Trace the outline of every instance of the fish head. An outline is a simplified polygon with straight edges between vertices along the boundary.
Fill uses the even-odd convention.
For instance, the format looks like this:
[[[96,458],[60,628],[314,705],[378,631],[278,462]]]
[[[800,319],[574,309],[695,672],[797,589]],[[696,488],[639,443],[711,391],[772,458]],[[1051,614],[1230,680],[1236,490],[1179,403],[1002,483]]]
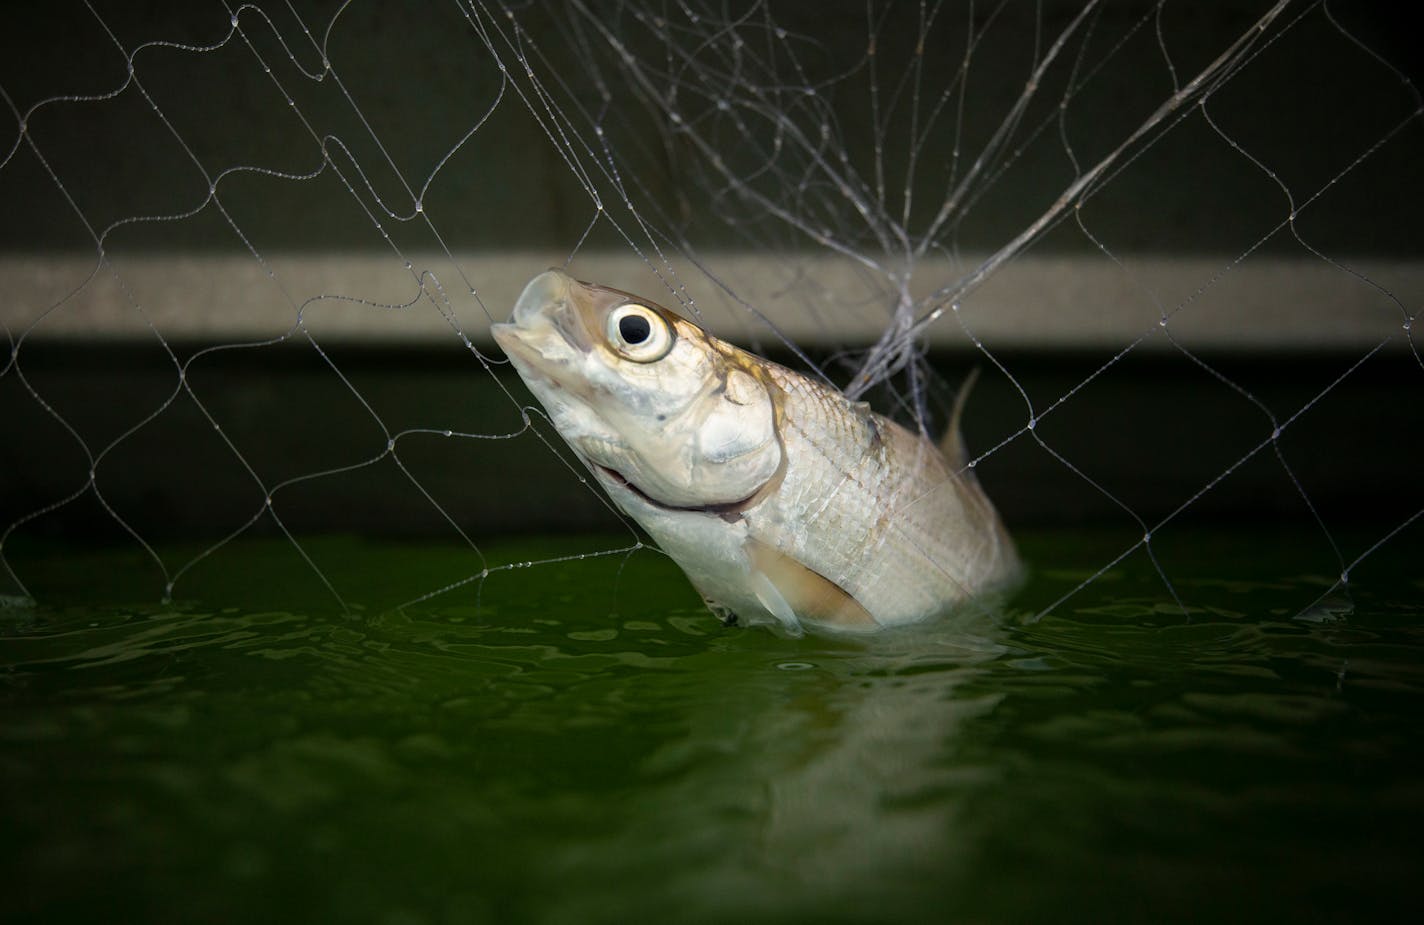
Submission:
[[[781,469],[783,452],[777,429],[777,392],[764,372],[765,362],[715,338],[690,321],[651,301],[616,289],[579,281],[554,268],[532,279],[518,299],[509,322],[491,326],[492,334],[528,387],[541,402],[559,433],[626,510],[643,503],[680,510],[740,504],[757,495]]]

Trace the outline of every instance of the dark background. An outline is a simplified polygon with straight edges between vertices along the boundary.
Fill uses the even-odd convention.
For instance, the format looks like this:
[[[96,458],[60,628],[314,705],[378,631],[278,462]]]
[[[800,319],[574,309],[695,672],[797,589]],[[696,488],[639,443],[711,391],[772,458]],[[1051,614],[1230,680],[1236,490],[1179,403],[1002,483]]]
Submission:
[[[211,51],[153,45],[135,55],[135,68],[158,108],[123,87],[127,63],[114,42],[221,43],[229,30],[226,12],[194,3],[98,3],[108,33],[84,6],[27,5],[5,13],[0,84],[45,161],[19,140],[0,170],[0,250],[29,257],[96,252],[99,232],[108,254],[206,251],[390,251],[385,234],[406,250],[437,245],[423,224],[382,214],[409,209],[411,186],[451,251],[488,253],[526,246],[570,250],[590,226],[589,194],[510,85],[454,5],[356,4],[311,41],[286,9],[272,6],[270,30],[248,9],[242,27],[299,100],[289,107],[247,47],[233,40]],[[369,343],[295,343],[209,355],[189,373],[214,422],[177,390],[177,364],[208,344],[54,340],[35,335],[0,376],[0,526],[23,520],[17,537],[126,538],[121,521],[145,537],[223,536],[262,511],[263,491],[212,429],[217,422],[269,487],[290,530],[448,536],[449,525],[399,471],[413,472],[460,525],[475,533],[607,528],[616,524],[603,502],[535,435],[492,441],[410,435],[383,457],[389,435],[414,427],[488,434],[519,430],[518,382],[486,374],[469,351],[452,344],[391,348]],[[1417,462],[1424,425],[1420,362],[1397,343],[1371,358],[1324,343],[1304,352],[1206,353],[1024,350],[995,353],[1039,412],[1081,385],[1032,435],[1022,431],[1030,409],[1011,380],[989,367],[968,408],[965,433],[973,451],[996,450],[978,471],[1011,525],[1185,520],[1396,524],[1422,504]],[[1104,259],[1101,251],[1218,255],[1224,268],[1240,253],[1418,260],[1424,133],[1417,117],[1385,145],[1371,147],[1418,105],[1411,88],[1304,5],[1305,18],[1212,98],[1212,118],[1260,163],[1254,164],[1195,117],[1140,153],[1084,206],[1089,236],[1073,221],[1060,224],[1035,250]],[[530,54],[586,141],[595,121],[614,137],[632,193],[660,241],[713,247],[804,248],[806,240],[756,214],[739,214],[658,109],[632,94],[600,118],[595,72],[616,81],[617,60],[579,57],[590,26],[561,4],[516,7]],[[1108,60],[1107,70],[1074,97],[1069,130],[1081,159],[1092,160],[1172,90],[1152,29],[1129,31],[1151,5],[1104,5],[1085,64]],[[970,250],[997,248],[1043,208],[1073,175],[1056,127],[1032,137],[946,241]],[[1035,28],[1053,36],[1078,5],[1049,2],[1041,25],[1014,3],[977,53],[963,135],[983,139],[1020,87]],[[777,7],[787,28],[816,37],[803,47],[810,70],[838,74],[865,52],[865,6],[857,2]],[[1170,4],[1162,26],[1180,75],[1200,66],[1259,15],[1258,3]],[[1418,74],[1419,58],[1404,4],[1339,3],[1336,16],[1405,74]],[[856,164],[873,156],[875,133],[865,112],[870,76],[852,69],[829,93],[842,145]],[[227,221],[211,207],[185,218],[208,194],[202,174],[247,167],[306,176],[322,168],[324,152],[368,185],[353,195],[327,172],[303,181],[244,170],[222,179]],[[606,19],[652,67],[660,60],[657,40],[614,3]],[[935,354],[937,404],[982,355]],[[1262,165],[1301,196],[1321,192],[1290,229],[1270,235],[1290,206]],[[945,85],[963,58],[957,51],[925,57],[925,85]],[[883,28],[881,56],[904,61],[914,30]],[[609,222],[594,222],[585,247],[626,246]],[[342,82],[301,79],[300,68],[320,69],[320,39]],[[938,202],[943,177],[928,167],[915,197]],[[765,138],[739,139],[706,122],[730,156]],[[786,195],[785,176],[747,178],[771,197]],[[308,24],[327,24],[338,5],[300,7]],[[708,114],[711,96],[685,95],[688,119]],[[353,401],[349,381],[373,404],[380,423]],[[1026,121],[1041,120],[1059,98],[1048,93]],[[857,235],[852,218],[829,216],[840,233]],[[923,149],[938,153],[949,140],[934,136]],[[372,130],[356,124],[348,92]],[[1271,430],[1298,414],[1273,445]]]

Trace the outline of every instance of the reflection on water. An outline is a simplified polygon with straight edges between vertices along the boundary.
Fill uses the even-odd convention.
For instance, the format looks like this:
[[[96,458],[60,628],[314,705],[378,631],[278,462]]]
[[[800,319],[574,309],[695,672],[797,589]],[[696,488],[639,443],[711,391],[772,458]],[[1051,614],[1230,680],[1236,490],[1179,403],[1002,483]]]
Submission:
[[[1416,722],[1424,680],[1417,586],[1301,613],[1280,604],[1324,582],[1308,576],[1260,582],[1219,574],[1179,588],[1188,610],[1163,599],[1151,569],[1117,571],[1043,622],[1025,619],[1082,579],[1071,570],[1036,575],[1001,623],[952,621],[867,638],[784,640],[764,631],[725,629],[700,611],[676,571],[652,556],[621,568],[616,596],[594,604],[576,589],[609,587],[603,563],[573,563],[565,573],[531,570],[481,594],[353,617],[310,608],[118,607],[77,599],[0,610],[0,806],[8,835],[0,852],[20,915],[48,919],[395,921],[617,921],[635,915],[692,920],[1097,920],[1105,914],[1147,920],[1280,916],[1309,919],[1389,908],[1421,860],[1414,833],[1424,818]],[[374,549],[345,558],[353,574],[430,567],[431,550]]]
[[[629,796],[632,811],[596,838],[567,844],[557,855],[560,867],[589,870],[608,913],[635,903],[665,909],[682,905],[710,916],[748,917],[768,908],[826,917],[852,909],[863,915],[905,907],[915,909],[937,896],[956,859],[956,821],[962,794],[993,779],[993,769],[955,760],[963,724],[992,710],[998,694],[962,692],[963,683],[1004,649],[989,638],[937,627],[826,646],[761,638],[733,662],[716,650],[685,657],[687,677],[649,692],[649,698],[673,697],[677,725],[629,770],[645,783]],[[648,856],[665,871],[630,898],[626,876]],[[576,920],[589,895],[570,896],[567,917]]]

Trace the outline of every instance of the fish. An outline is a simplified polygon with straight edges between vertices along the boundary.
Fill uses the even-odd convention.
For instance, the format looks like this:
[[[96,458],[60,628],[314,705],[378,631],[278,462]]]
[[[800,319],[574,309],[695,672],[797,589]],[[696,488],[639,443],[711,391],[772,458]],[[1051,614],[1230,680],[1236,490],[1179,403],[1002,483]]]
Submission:
[[[509,322],[492,324],[490,333],[546,412],[554,428],[618,508],[631,517],[682,570],[713,612],[727,624],[770,625],[796,637],[807,628],[834,633],[865,633],[917,622],[986,601],[1012,587],[1022,570],[1014,543],[967,461],[957,430],[962,394],[943,447],[850,399],[833,386],[739,348],[655,301],[550,269],[531,280],[516,301]]]

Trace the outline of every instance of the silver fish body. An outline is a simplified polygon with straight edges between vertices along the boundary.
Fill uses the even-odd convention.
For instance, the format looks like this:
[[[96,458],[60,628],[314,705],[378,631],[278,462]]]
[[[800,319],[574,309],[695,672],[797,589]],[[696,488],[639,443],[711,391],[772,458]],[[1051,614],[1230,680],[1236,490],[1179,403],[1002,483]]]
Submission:
[[[618,506],[637,521],[686,574],[715,612],[749,623],[774,623],[795,634],[804,626],[865,632],[926,619],[1006,587],[1020,572],[1014,545],[971,471],[950,462],[934,444],[821,383],[723,342],[665,308],[622,291],[578,281],[552,269],[531,281],[517,303],[510,323],[493,325],[493,334],[558,430]]]

